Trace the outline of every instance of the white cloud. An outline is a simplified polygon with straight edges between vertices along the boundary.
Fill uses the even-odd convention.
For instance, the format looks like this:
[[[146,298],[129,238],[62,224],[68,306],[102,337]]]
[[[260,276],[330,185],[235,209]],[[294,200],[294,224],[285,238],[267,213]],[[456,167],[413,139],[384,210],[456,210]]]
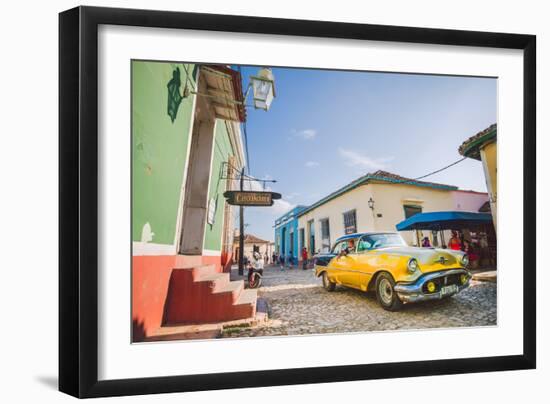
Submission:
[[[305,129],[301,130],[291,129],[294,134],[294,135],[300,137],[305,140],[310,140],[314,139],[317,135],[317,130],[313,129]]]
[[[358,167],[362,169],[373,170],[379,170],[386,169],[389,161],[393,160],[393,157],[387,158],[378,158],[374,159],[367,156],[359,153],[355,151],[341,148],[338,149],[338,150],[341,157],[345,160],[345,164],[350,167]]]
[[[284,199],[274,200],[273,206],[269,207],[264,207],[260,208],[267,214],[270,214],[279,216],[287,212],[296,206],[296,205]],[[244,190],[249,191],[272,191],[271,187],[266,184],[266,188],[264,189],[261,182],[257,181],[245,181],[243,185]],[[294,194],[290,194],[289,198],[293,198],[299,194],[292,193]]]
[[[264,182],[260,181],[252,180],[245,179],[244,183],[243,184],[243,189],[246,191],[271,191],[270,182],[266,182],[265,185],[265,190],[264,187]],[[263,178],[267,180],[269,178]]]
[[[266,173],[263,177],[258,180],[250,180],[245,178],[243,185],[243,189],[246,191],[272,191],[272,186],[269,184],[272,184],[273,177]],[[261,180],[267,181],[265,183]],[[264,190],[264,183],[266,188]]]
[[[295,207],[296,205],[293,204],[283,199],[277,199],[279,200],[274,200],[274,203],[272,207],[268,208],[271,212],[278,215],[282,215],[284,214]]]
[[[311,168],[316,167],[320,165],[319,162],[313,161],[308,161],[304,164],[305,166],[306,167]]]
[[[300,196],[300,193],[296,192],[292,192],[290,193],[285,195],[286,199],[290,200],[296,198],[294,197]]]

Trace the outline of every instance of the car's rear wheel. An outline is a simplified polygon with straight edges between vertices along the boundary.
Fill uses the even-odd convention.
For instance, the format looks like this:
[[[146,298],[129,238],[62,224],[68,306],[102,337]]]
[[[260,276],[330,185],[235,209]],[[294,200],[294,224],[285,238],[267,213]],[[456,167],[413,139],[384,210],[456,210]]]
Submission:
[[[397,311],[401,309],[403,304],[397,295],[394,289],[395,282],[390,274],[384,273],[380,273],[376,280],[376,293],[377,299],[379,303],[385,310],[392,311]]]
[[[324,289],[330,292],[334,291],[336,286],[337,285],[333,282],[331,282],[328,276],[327,272],[323,272],[322,276],[322,280]]]

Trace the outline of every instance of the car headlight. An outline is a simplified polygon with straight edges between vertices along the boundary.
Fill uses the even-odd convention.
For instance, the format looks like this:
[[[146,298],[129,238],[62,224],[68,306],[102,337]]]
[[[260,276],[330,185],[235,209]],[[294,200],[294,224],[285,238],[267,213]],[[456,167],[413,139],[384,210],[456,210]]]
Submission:
[[[468,254],[464,254],[461,259],[461,263],[465,268],[469,263],[469,259]]]
[[[412,258],[408,261],[407,268],[410,273],[412,273],[416,272],[419,268],[417,260],[414,258]]]

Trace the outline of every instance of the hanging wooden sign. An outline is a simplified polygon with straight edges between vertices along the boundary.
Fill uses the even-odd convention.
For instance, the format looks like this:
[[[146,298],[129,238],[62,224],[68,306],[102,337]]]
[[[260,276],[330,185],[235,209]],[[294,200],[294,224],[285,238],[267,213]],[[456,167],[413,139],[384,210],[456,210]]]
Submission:
[[[281,194],[272,192],[258,191],[225,191],[224,196],[230,205],[245,206],[272,206],[274,200],[281,198]]]

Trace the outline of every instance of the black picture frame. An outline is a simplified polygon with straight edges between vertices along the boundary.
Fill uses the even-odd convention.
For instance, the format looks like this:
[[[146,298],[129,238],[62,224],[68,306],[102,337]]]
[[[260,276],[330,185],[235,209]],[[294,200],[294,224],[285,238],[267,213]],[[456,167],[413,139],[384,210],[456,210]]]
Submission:
[[[78,7],[59,14],[59,292],[59,391],[82,398],[282,385],[481,372],[528,369],[536,367],[536,145],[536,36],[528,35],[314,21],[143,10],[87,7]],[[523,206],[524,233],[523,238],[523,351],[521,355],[425,361],[291,369],[98,381],[98,136],[98,28],[100,24],[217,31],[415,43],[516,49],[523,50],[524,65],[523,90],[523,167],[524,173]]]

